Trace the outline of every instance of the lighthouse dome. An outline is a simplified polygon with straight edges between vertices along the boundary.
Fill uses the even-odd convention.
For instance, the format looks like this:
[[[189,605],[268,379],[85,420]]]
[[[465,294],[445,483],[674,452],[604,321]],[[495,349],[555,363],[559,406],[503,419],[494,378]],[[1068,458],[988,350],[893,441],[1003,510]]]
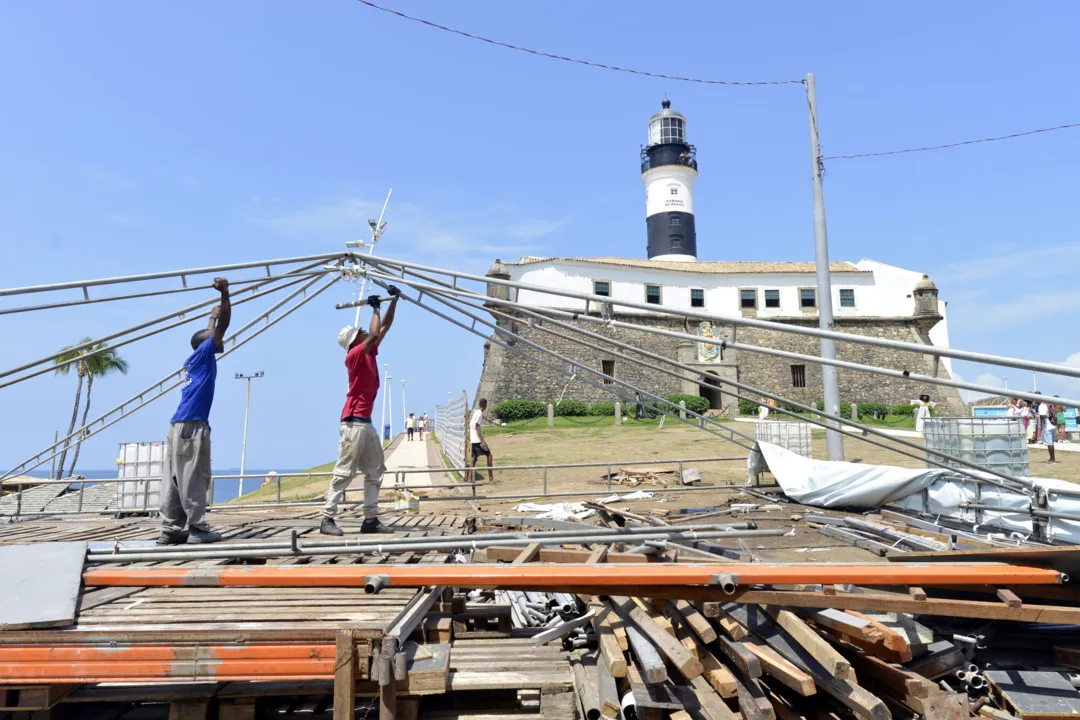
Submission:
[[[664,144],[686,144],[686,118],[676,110],[671,109],[669,100],[665,99],[662,103],[662,109],[652,115],[648,124],[648,146]]]

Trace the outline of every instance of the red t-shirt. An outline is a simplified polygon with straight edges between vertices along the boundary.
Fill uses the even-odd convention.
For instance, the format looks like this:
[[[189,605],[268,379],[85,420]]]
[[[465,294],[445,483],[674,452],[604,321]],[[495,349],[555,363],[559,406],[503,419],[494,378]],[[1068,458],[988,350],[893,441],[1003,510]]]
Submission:
[[[376,361],[377,351],[377,343],[367,351],[361,343],[347,352],[345,363],[348,373],[348,392],[341,418],[344,419],[350,416],[371,418],[375,399],[380,385],[379,374]]]

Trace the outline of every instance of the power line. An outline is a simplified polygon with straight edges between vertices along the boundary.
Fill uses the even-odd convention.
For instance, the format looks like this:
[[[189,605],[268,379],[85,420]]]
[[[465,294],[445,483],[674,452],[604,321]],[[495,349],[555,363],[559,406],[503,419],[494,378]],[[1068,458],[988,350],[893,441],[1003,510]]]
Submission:
[[[1006,140],[1037,134],[1072,128],[1080,127],[1080,123],[1073,123],[1058,126],[1043,128],[1000,136],[969,140],[946,144],[889,151],[823,157],[822,160],[835,160],[885,156],[944,149],[976,144]]]
[[[551,59],[574,63],[591,67],[669,80],[717,85],[754,86],[795,84],[802,84],[804,80],[762,81],[729,81],[676,76],[628,68],[573,58],[510,44],[449,27],[427,20],[409,15],[393,9],[381,6],[367,0],[356,0],[362,4],[393,15],[437,29],[504,48]]]

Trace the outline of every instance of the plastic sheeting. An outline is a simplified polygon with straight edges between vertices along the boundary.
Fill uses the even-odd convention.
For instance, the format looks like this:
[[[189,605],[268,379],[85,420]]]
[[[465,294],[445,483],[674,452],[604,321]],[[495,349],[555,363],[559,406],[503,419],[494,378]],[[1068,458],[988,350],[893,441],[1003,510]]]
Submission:
[[[1080,496],[1063,494],[1054,490],[1079,490],[1078,485],[1056,479],[1030,478],[1036,488],[1032,491],[1019,489],[1012,490],[987,483],[978,483],[972,478],[944,469],[924,469],[807,459],[777,445],[759,442],[748,458],[748,469],[752,475],[769,469],[788,497],[802,504],[828,508],[875,508],[891,503],[902,509],[956,520],[973,525],[975,532],[987,531],[1025,538],[1033,533],[1032,498],[1035,493],[1046,493],[1046,511],[1080,516]],[[1055,541],[1080,544],[1080,521],[1060,518],[1048,518],[1049,532]],[[1001,510],[962,508],[963,503],[1001,507]]]

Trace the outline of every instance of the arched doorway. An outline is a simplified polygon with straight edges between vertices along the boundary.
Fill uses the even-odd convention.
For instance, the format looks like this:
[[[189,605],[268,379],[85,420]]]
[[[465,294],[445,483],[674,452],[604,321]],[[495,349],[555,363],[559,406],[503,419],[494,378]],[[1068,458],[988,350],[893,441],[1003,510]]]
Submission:
[[[712,381],[706,380],[705,384],[699,386],[699,396],[706,399],[709,404],[709,409],[718,410],[722,409],[722,398],[719,381]],[[718,374],[712,371],[707,371],[706,375],[711,375],[719,378]]]

